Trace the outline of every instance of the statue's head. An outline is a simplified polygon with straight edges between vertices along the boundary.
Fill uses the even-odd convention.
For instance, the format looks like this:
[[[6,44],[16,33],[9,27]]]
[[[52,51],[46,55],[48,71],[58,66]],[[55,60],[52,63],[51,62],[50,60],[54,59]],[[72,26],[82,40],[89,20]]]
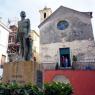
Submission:
[[[25,11],[21,11],[20,16],[24,18],[25,16],[26,18],[26,14]]]

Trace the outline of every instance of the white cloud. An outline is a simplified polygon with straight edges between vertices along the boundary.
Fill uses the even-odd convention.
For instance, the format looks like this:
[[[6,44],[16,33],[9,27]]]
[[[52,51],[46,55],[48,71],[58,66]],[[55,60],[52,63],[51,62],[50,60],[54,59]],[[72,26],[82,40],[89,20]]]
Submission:
[[[5,20],[9,18],[11,18],[15,17],[19,18],[19,14],[21,10],[25,10],[28,18],[30,18],[31,22],[31,25],[33,29],[37,29],[37,27],[39,24],[40,23],[39,10],[44,8],[44,6],[46,6],[52,8],[53,11],[59,7],[61,5],[71,8],[76,9],[74,10],[85,11],[91,11],[95,12],[95,7],[94,3],[95,5],[95,0],[0,0],[0,11],[1,15],[4,19]],[[95,35],[95,31],[94,29],[94,33]],[[95,19],[95,14],[94,17]]]

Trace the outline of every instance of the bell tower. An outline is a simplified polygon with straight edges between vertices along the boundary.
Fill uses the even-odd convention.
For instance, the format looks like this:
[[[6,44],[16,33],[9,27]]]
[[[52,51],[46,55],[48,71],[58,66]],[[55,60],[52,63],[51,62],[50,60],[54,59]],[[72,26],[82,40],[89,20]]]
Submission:
[[[44,9],[40,10],[39,9],[40,15],[40,22],[42,22],[48,17],[52,14],[52,12],[51,8],[47,8],[45,5]]]

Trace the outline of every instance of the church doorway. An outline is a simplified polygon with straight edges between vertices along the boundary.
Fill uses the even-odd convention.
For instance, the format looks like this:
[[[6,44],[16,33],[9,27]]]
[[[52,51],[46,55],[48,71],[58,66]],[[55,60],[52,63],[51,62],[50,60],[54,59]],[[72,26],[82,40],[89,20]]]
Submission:
[[[61,48],[59,49],[60,55],[60,67],[67,68],[71,67],[71,61],[70,48]]]

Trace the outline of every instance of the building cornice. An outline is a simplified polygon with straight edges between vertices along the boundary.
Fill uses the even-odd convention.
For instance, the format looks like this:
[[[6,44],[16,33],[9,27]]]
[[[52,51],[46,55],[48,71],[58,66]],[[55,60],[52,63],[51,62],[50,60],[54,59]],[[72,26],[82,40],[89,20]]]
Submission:
[[[11,32],[11,31],[5,24],[0,21],[0,26],[2,27],[9,32]]]

